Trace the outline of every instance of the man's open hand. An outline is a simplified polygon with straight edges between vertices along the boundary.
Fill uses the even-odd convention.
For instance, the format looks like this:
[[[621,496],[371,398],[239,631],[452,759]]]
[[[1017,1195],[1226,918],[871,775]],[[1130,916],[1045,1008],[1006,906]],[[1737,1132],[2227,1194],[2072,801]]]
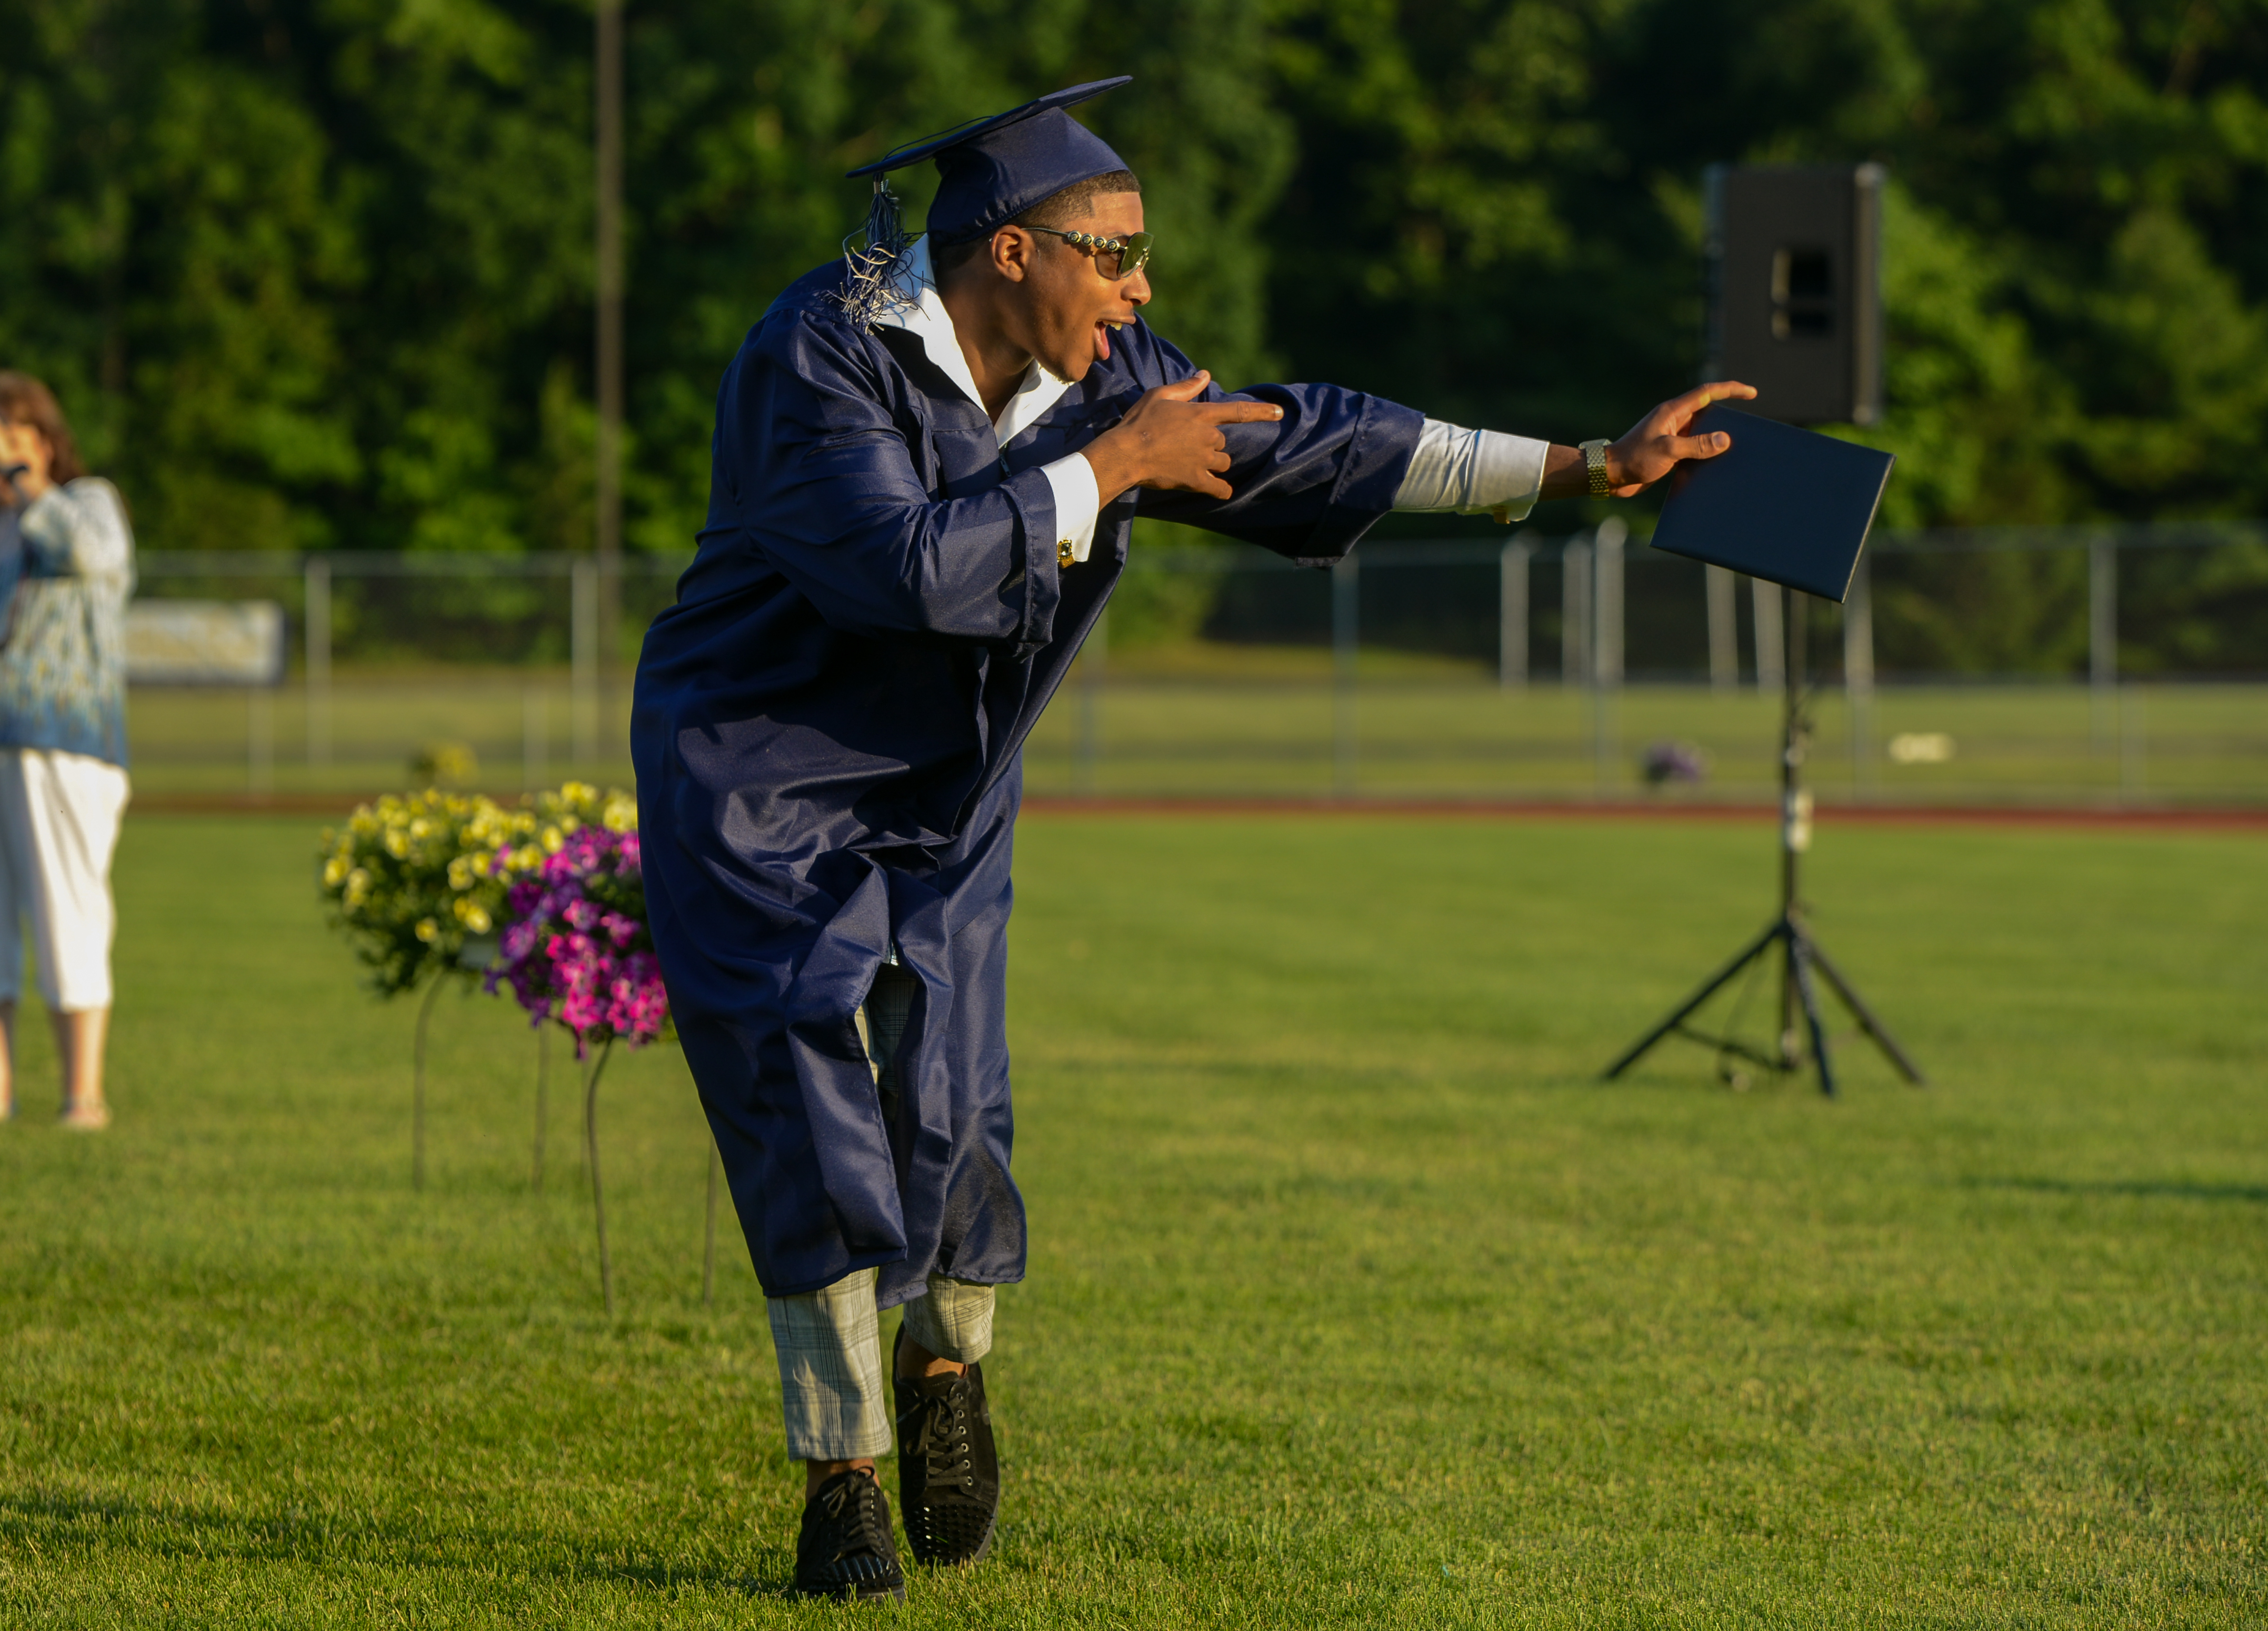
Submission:
[[[1201,371],[1190,378],[1146,392],[1120,422],[1081,451],[1094,469],[1101,502],[1106,503],[1132,487],[1193,491],[1223,500],[1233,496],[1221,475],[1231,465],[1222,424],[1280,420],[1283,409],[1272,404],[1252,401],[1207,403],[1194,400],[1210,384],[1210,371]]]
[[[1681,460],[1712,458],[1730,449],[1732,438],[1723,431],[1696,437],[1683,434],[1693,417],[1712,402],[1752,399],[1758,394],[1754,388],[1736,381],[1711,382],[1658,406],[1605,451],[1610,495],[1620,499],[1632,496],[1669,473]],[[1587,475],[1580,449],[1555,444],[1548,452],[1541,498],[1583,497],[1588,494]]]
[[[1607,450],[1608,475],[1613,497],[1631,497],[1668,474],[1680,460],[1712,458],[1731,448],[1731,437],[1721,431],[1694,437],[1683,433],[1694,416],[1712,402],[1754,399],[1757,391],[1742,382],[1726,381],[1708,383],[1656,407]]]

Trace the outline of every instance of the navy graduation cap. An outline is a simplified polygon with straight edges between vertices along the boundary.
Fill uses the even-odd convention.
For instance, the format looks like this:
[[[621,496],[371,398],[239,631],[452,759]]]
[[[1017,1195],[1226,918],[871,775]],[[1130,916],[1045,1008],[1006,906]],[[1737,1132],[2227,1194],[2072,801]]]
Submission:
[[[874,176],[879,193],[887,173],[934,158],[942,176],[929,213],[926,228],[933,242],[945,245],[965,243],[987,235],[1039,202],[1083,180],[1129,168],[1109,146],[1063,110],[1131,82],[1129,75],[1063,88],[1004,113],[976,120],[902,146],[878,160],[848,173],[850,178]]]

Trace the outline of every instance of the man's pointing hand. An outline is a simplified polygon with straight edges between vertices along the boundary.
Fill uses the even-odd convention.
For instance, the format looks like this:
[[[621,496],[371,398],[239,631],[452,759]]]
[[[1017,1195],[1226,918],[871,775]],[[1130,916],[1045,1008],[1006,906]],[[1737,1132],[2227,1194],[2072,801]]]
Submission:
[[[1190,378],[1146,392],[1120,422],[1081,451],[1094,471],[1101,500],[1105,504],[1132,487],[1193,491],[1223,500],[1233,496],[1221,475],[1231,465],[1222,424],[1280,421],[1283,410],[1275,405],[1252,401],[1206,403],[1195,400],[1211,382],[1210,371],[1201,371]]]

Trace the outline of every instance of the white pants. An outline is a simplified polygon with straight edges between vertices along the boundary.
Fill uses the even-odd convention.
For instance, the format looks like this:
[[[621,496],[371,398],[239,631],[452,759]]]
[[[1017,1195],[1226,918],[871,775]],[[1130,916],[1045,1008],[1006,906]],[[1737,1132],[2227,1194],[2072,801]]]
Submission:
[[[33,749],[0,749],[0,1002],[15,1003],[22,989],[23,923],[28,920],[36,952],[40,993],[50,1010],[70,1012],[108,1008],[112,1003],[110,954],[116,923],[108,877],[129,790],[128,775],[119,767],[88,756]]]

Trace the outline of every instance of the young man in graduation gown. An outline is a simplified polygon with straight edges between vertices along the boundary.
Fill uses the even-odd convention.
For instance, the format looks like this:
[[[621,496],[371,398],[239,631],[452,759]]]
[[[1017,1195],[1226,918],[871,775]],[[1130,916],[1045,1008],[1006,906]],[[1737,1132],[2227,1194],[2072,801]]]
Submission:
[[[1229,396],[1144,322],[1149,249],[1138,182],[1110,149],[1063,110],[1124,80],[1077,86],[892,155],[858,176],[934,158],[943,174],[922,239],[903,239],[881,181],[865,249],[798,280],[764,314],[726,371],[718,401],[711,512],[676,604],[652,624],[638,670],[633,734],[649,910],[675,1018],[770,1311],[792,1456],[807,1464],[796,1588],[843,1597],[902,1597],[902,1578],[873,1461],[899,1433],[901,1515],[918,1561],[971,1562],[990,1547],[1000,1485],[980,1363],[991,1343],[994,1288],[1024,1275],[1025,1216],[1013,1180],[1005,998],[1011,846],[1024,741],[1123,571],[1137,513],[1205,527],[1319,567],[1344,556],[1379,518],[1395,508],[1524,514],[1538,496],[1631,492],[1724,442],[1680,435],[1694,411],[1746,387],[1712,386],[1662,406],[1622,439],[1572,448],[1446,425],[1385,399],[1327,385],[1262,386]],[[885,1382],[877,1310],[904,1309]]]

